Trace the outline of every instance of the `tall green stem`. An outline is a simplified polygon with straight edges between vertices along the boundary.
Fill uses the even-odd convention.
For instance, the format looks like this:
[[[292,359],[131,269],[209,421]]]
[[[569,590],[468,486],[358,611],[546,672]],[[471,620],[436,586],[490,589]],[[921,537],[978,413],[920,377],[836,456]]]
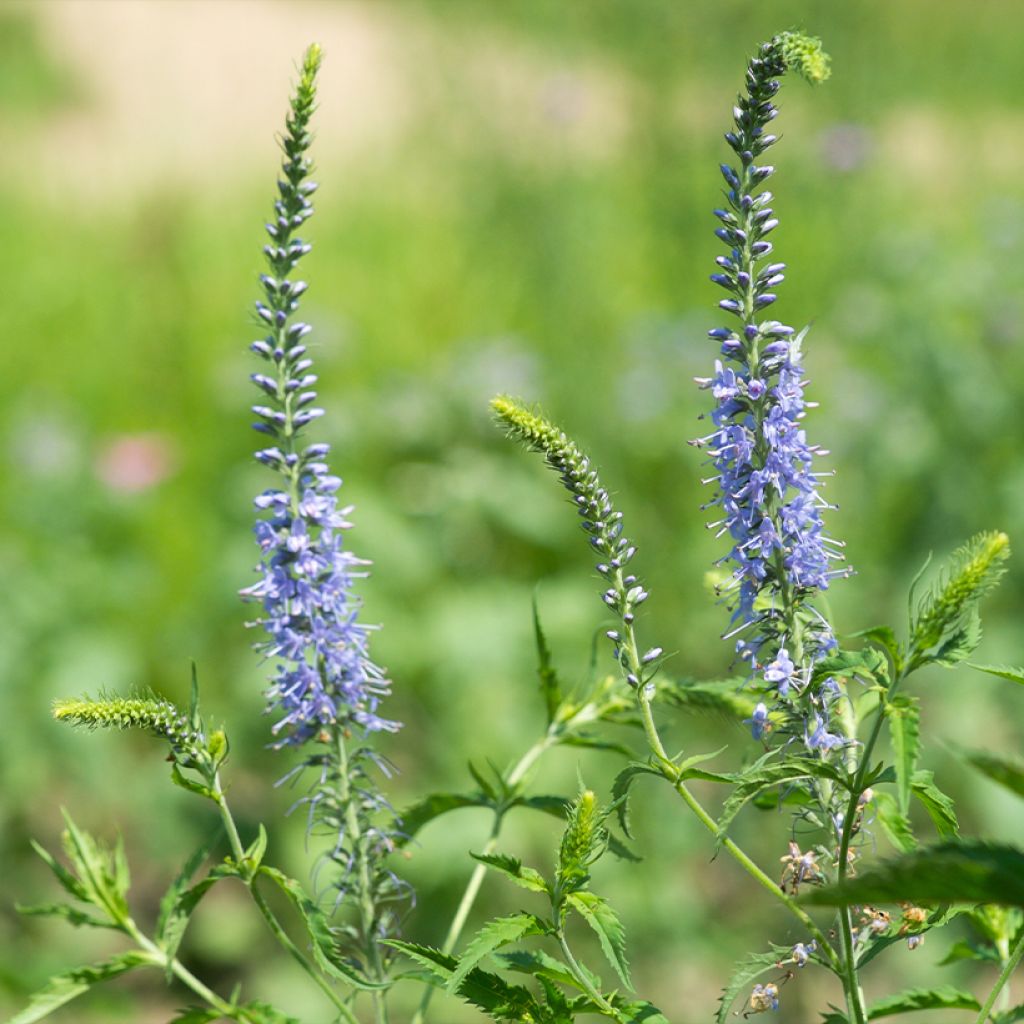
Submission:
[[[256,886],[254,878],[243,878],[253,900],[275,938],[330,1000],[347,1024],[359,1024],[348,1005],[307,958],[289,936]],[[211,788],[231,846],[233,858],[240,867],[244,865],[245,853],[236,824],[230,810],[218,774],[214,774]]]
[[[837,872],[840,885],[846,877],[849,869],[849,851],[860,800],[872,753],[880,735],[884,721],[886,707],[905,677],[905,672],[894,673],[893,681],[880,702],[872,730],[864,746],[857,771],[851,789],[850,798],[844,817],[839,847]],[[840,929],[843,948],[843,964],[842,979],[852,1024],[867,1024],[867,1012],[863,992],[859,983],[853,937],[852,917],[849,907],[841,907],[839,914]]]
[[[176,957],[170,956],[140,931],[133,920],[129,918],[121,924],[125,931],[139,947],[151,956],[155,965],[167,969],[193,992],[225,1017],[234,1020],[238,1020],[238,1011],[215,993],[181,963]]]
[[[360,903],[359,907],[362,938],[365,952],[375,980],[384,982],[386,974],[377,937],[377,909],[373,900],[371,870],[366,840],[362,833],[358,812],[350,791],[350,782],[348,770],[348,757],[342,727],[335,727],[339,772],[339,789],[340,797],[346,808],[346,825],[356,856],[360,890]],[[389,1024],[385,992],[375,990],[372,995],[377,1024]]]
[[[994,986],[982,1007],[976,1020],[976,1024],[986,1024],[998,997],[1008,982],[1013,972],[1024,957],[1024,933],[1022,933],[1009,957],[1005,962]]]
[[[441,950],[448,955],[454,950],[481,888],[487,869],[485,864],[477,862],[446,934]],[[520,759],[503,780],[506,787],[512,789],[523,779],[530,768],[557,739],[550,728],[543,738],[535,743]],[[503,807],[495,810],[491,831],[482,852],[486,855],[491,855],[496,851],[505,813]],[[435,990],[432,985],[426,987],[411,1024],[423,1024]]]

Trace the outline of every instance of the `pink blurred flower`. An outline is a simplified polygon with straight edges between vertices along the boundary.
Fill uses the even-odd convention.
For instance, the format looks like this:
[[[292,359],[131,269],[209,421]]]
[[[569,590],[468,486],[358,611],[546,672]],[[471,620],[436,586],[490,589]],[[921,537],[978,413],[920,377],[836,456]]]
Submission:
[[[97,478],[113,491],[124,493],[138,493],[152,488],[170,476],[176,467],[176,458],[172,442],[167,436],[157,433],[141,433],[116,436],[104,444],[95,461],[95,470]]]

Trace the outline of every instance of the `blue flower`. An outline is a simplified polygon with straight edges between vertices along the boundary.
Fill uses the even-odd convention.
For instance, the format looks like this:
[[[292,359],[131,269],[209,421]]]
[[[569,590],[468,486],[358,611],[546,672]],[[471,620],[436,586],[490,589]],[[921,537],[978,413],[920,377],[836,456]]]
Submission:
[[[752,714],[751,718],[744,720],[744,724],[750,725],[753,739],[758,740],[762,738],[771,727],[769,720],[768,710],[766,706],[763,702],[759,702],[756,706]]]
[[[261,514],[254,528],[261,555],[258,582],[242,591],[243,598],[260,602],[263,615],[258,621],[268,636],[257,648],[277,665],[267,696],[271,711],[279,717],[273,729],[279,745],[305,742],[335,724],[352,725],[365,732],[398,729],[398,724],[378,715],[379,702],[389,691],[389,681],[368,655],[370,627],[359,621],[360,602],[354,593],[354,582],[365,575],[366,563],[345,547],[342,533],[350,527],[348,507],[339,506],[337,494],[342,482],[327,466],[328,444],[301,444],[306,427],[325,413],[315,405],[317,380],[305,341],[311,326],[293,318],[308,284],[293,277],[294,269],[311,247],[296,234],[314,210],[310,198],[316,187],[307,177],[311,165],[305,154],[311,137],[306,127],[313,108],[317,53],[308,58],[282,143],[285,156],[273,221],[265,226],[271,242],[264,249],[269,272],[260,276],[264,299],[256,303],[257,316],[268,332],[250,347],[267,364],[266,371],[250,375],[262,398],[252,409],[258,419],[254,428],[273,440],[255,454],[258,461],[279,475],[281,483],[256,497],[255,506]]]

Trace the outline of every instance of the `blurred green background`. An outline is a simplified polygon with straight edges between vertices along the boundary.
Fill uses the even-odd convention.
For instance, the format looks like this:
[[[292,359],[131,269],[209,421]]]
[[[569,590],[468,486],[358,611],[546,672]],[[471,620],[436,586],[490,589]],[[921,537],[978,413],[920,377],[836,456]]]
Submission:
[[[465,759],[513,760],[541,729],[528,611],[535,586],[561,671],[582,679],[601,611],[587,549],[554,479],[492,427],[486,401],[499,390],[537,401],[595,455],[640,547],[638,566],[652,593],[642,635],[676,652],[669,671],[708,678],[728,671],[722,614],[701,583],[720,547],[703,528],[700,455],[686,445],[707,399],[691,382],[714,361],[713,219],[729,108],[757,41],[794,24],[821,35],[834,60],[834,78],[820,89],[786,83],[776,159],[777,252],[791,268],[778,311],[788,322],[813,322],[807,360],[817,411],[808,430],[832,452],[831,523],[859,573],[831,596],[841,632],[903,618],[906,583],[930,550],[945,553],[974,531],[999,527],[1024,544],[1024,180],[1024,7],[1016,0],[862,0],[858,3],[646,0],[377,2],[50,2],[0,4],[0,276],[3,298],[0,650],[0,1012],[12,1009],[53,970],[99,957],[106,940],[14,914],[13,903],[53,899],[55,888],[27,839],[56,843],[61,803],[102,835],[123,831],[135,868],[138,918],[147,922],[179,859],[213,826],[206,811],[169,784],[159,751],[142,737],[75,735],[48,720],[53,697],[142,686],[185,700],[190,658],[198,663],[208,712],[227,721],[233,738],[232,795],[246,827],[273,825],[272,855],[303,874],[303,821],[281,818],[295,794],[271,788],[289,757],[268,751],[260,671],[236,591],[252,578],[251,498],[267,480],[249,455],[251,305],[278,157],[274,144],[296,59],[310,39],[326,48],[316,151],[321,189],[306,276],[326,417],[321,422],[357,522],[349,543],[375,566],[364,588],[367,619],[384,624],[374,649],[395,680],[392,712],[408,724],[385,749],[400,768],[395,803],[463,783]],[[600,864],[597,881],[625,918],[639,989],[679,1022],[708,1020],[735,957],[798,936],[669,798],[650,786],[635,804],[642,865]],[[236,981],[311,1021],[325,1019],[236,892],[226,888],[201,909],[186,948],[190,962],[224,992]],[[926,732],[980,746],[1019,747],[1024,733],[1024,691],[975,674],[935,671],[920,682]],[[426,830],[407,870],[421,894],[408,934],[437,943],[489,823],[467,811]],[[143,974],[74,1003],[57,1021],[158,1023],[186,1000]],[[929,764],[959,800],[966,832],[1020,839],[1020,808],[934,751]],[[986,608],[984,662],[1020,661],[1024,571],[1017,566]],[[945,944],[937,937],[912,956],[900,949],[867,976],[871,996],[931,976]],[[729,743],[734,760],[750,748],[738,725],[671,718],[671,742],[697,752]],[[578,767],[593,786],[607,786],[614,759],[577,752],[552,755],[540,790],[571,792]],[[786,986],[780,1020],[805,1024],[839,989],[809,974]],[[750,812],[738,828],[769,866],[785,851],[786,817]],[[552,823],[527,821],[507,848],[546,863],[556,836]],[[518,906],[519,894],[490,879],[484,894],[490,909]],[[467,1009],[438,1000],[436,1024],[477,1020]],[[395,1021],[408,1020],[412,989],[399,998]],[[941,980],[980,981],[947,968]]]

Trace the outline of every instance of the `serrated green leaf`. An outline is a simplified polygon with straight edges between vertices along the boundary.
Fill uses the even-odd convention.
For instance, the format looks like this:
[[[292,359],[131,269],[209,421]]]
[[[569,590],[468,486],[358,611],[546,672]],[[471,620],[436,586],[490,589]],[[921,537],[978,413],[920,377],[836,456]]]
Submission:
[[[34,850],[47,865],[65,890],[81,902],[94,903],[87,888],[70,872],[62,865],[40,844],[32,839],[31,844]]]
[[[446,984],[457,966],[457,959],[453,956],[445,953],[435,947],[394,939],[384,940],[384,945],[399,951],[434,975]]]
[[[602,739],[587,733],[577,732],[566,734],[559,738],[559,745],[617,753],[629,758],[635,757],[635,751],[623,743]]]
[[[69,904],[57,903],[46,903],[24,906],[19,904],[15,905],[17,912],[25,916],[37,916],[58,917],[63,919],[75,927],[83,926],[109,929],[118,928],[116,924],[109,919],[104,920],[95,917]]]
[[[359,973],[340,953],[325,914],[307,894],[299,882],[275,868],[263,865],[258,869],[257,877],[265,877],[271,880],[288,898],[301,917],[308,933],[314,958],[322,971],[332,977],[346,982],[356,988],[368,991],[386,989],[390,983],[371,981]]]
[[[402,812],[400,816],[402,823],[402,832],[401,845],[407,845],[423,827],[436,818],[451,811],[469,807],[485,807],[494,805],[485,794],[466,795],[447,793],[433,794]]]
[[[922,803],[933,822],[941,838],[946,839],[956,839],[959,834],[959,825],[952,799],[935,785],[933,773],[929,770],[919,770],[914,773],[911,782],[913,795]]]
[[[966,902],[1024,906],[1024,851],[1009,845],[972,840],[963,840],[919,848],[911,853],[885,861],[840,884],[817,888],[803,896],[802,901],[809,904],[831,906],[866,903],[908,901],[916,904]]]
[[[544,930],[537,918],[529,914],[519,914],[491,920],[480,929],[459,958],[457,967],[448,982],[447,987],[450,992],[456,992],[470,971],[491,953],[528,935],[542,934]]]
[[[746,803],[768,788],[793,783],[812,776],[812,766],[806,763],[792,764],[782,763],[750,770],[735,776],[736,786],[723,805],[718,823],[719,836],[723,838],[729,826]]]
[[[539,872],[529,866],[525,866],[516,858],[501,854],[476,854],[471,852],[471,856],[478,861],[490,867],[503,873],[521,887],[534,892],[549,893],[549,886]]]
[[[126,881],[127,870],[123,863],[123,849],[121,854],[104,849],[92,836],[78,828],[65,809],[63,813],[66,827],[62,839],[65,851],[89,897],[89,901],[105,909],[113,921],[123,922],[128,918],[127,889],[121,887]]]
[[[172,903],[168,903],[165,916],[165,906],[164,901],[170,898],[170,889],[161,902],[160,917],[157,934],[158,945],[167,953],[169,958],[176,955],[182,941],[192,914],[207,892],[218,882],[226,878],[240,877],[239,869],[232,863],[224,862],[213,867],[207,875],[193,886],[177,893]],[[165,969],[169,979],[172,971],[169,961]]]
[[[918,846],[908,817],[901,812],[897,800],[888,792],[877,792],[874,801],[877,821],[894,847],[901,853],[909,853]]]
[[[980,1010],[980,1004],[973,995],[950,986],[943,986],[938,988],[914,988],[878,1001],[868,1007],[868,1019],[873,1020],[913,1011],[935,1009],[965,1009]]]
[[[989,962],[1000,963],[1000,956],[994,947],[986,945],[976,945],[963,940],[958,940],[949,949],[944,957],[938,962],[938,966],[943,966],[958,962],[966,961]]]
[[[958,757],[993,781],[1001,785],[1018,796],[1024,797],[1024,761],[982,751],[965,750],[953,748]]]
[[[963,621],[942,643],[928,659],[929,663],[944,667],[951,668],[967,659],[980,645],[982,637],[981,619],[977,607],[971,607],[965,615]]]
[[[520,986],[511,986],[496,975],[474,968],[463,981],[457,993],[463,998],[499,1021],[529,1019],[544,1020],[541,1009],[527,989]],[[396,940],[386,940],[384,944],[398,950],[423,967],[441,983],[447,984],[457,966],[457,959],[432,947]]]
[[[537,672],[542,696],[544,700],[546,712],[546,720],[549,725],[553,722],[562,700],[561,688],[557,672],[554,666],[551,652],[541,624],[536,593],[534,593],[532,603],[533,620],[535,643],[538,660]]]
[[[956,819],[956,810],[950,797],[946,796],[935,783],[935,775],[930,771],[921,769],[914,772],[910,782],[911,793],[922,803],[942,839],[955,839],[959,834],[959,823]]]
[[[969,663],[970,667],[987,674],[1012,681],[1017,683],[1024,684],[1024,668],[1020,668],[1008,666],[984,665],[973,663]]]
[[[158,944],[162,945],[172,918],[176,915],[176,905],[187,889],[190,880],[209,855],[221,834],[220,828],[202,843],[189,857],[161,899],[154,937]]]
[[[242,1015],[240,1019],[248,1024],[302,1024],[299,1019],[285,1014],[269,1003],[253,1001],[242,1005],[239,1009]]]
[[[751,716],[759,697],[750,687],[749,677],[737,677],[732,679],[707,681],[680,680],[660,683],[658,693],[659,699],[690,712],[702,712],[720,715],[733,721]]]
[[[612,1005],[623,1015],[625,1024],[669,1024],[668,1019],[652,1004],[646,1001],[623,1001],[617,997],[612,999]]]
[[[567,903],[577,911],[596,933],[603,952],[623,983],[628,989],[632,989],[625,952],[625,933],[622,925],[614,911],[608,903],[596,894],[588,892],[574,892],[567,897]]]
[[[852,637],[865,639],[880,645],[892,658],[899,671],[902,659],[899,642],[893,629],[888,626],[880,625],[853,633]]]
[[[214,1024],[224,1019],[219,1011],[204,1007],[195,1006],[182,1008],[169,1024]]]
[[[919,704],[915,698],[899,695],[886,705],[885,714],[888,722],[896,775],[896,787],[899,811],[905,818],[909,813],[912,780],[920,750],[919,727]]]
[[[648,764],[637,762],[632,762],[619,772],[614,781],[612,789],[612,797],[619,823],[625,835],[630,839],[634,838],[631,832],[629,814],[629,794],[633,782],[638,776],[646,774],[661,778],[661,773]]]
[[[45,987],[32,995],[28,1006],[9,1020],[6,1024],[34,1024],[70,1001],[88,991],[92,986],[117,977],[140,966],[154,966],[158,963],[151,954],[141,951],[131,951],[120,954],[94,965],[77,968],[53,977]]]
[[[585,992],[586,990],[581,983],[564,964],[540,950],[516,950],[496,954],[496,958],[509,970],[532,975]],[[581,964],[581,968],[594,988],[601,990],[601,980]]]
[[[770,951],[751,955],[736,965],[734,971],[719,1000],[719,1005],[716,1015],[716,1024],[727,1024],[730,1020],[730,1011],[739,994],[747,989],[757,978],[770,971],[776,970],[777,963],[790,955],[790,949],[773,945]]]

